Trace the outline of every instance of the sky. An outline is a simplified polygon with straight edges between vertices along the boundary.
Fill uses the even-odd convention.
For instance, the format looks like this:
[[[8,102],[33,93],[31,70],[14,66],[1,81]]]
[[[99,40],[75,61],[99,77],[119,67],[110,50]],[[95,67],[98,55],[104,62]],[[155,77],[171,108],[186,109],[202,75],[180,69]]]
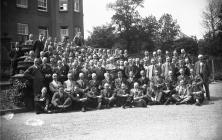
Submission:
[[[183,33],[189,36],[197,36],[198,40],[202,38],[205,31],[205,30],[202,25],[202,11],[206,8],[207,2],[207,0],[144,0],[144,8],[139,8],[138,10],[141,16],[144,17],[151,15],[155,16],[158,20],[164,13],[168,13],[172,15],[173,19],[176,19],[178,24],[180,25],[180,28]],[[86,39],[90,34],[88,33],[93,31],[93,27],[98,26],[100,26],[111,22],[111,18],[114,13],[115,12],[110,9],[108,9],[106,5],[111,2],[113,2],[116,0],[83,0],[84,22],[84,34]]]

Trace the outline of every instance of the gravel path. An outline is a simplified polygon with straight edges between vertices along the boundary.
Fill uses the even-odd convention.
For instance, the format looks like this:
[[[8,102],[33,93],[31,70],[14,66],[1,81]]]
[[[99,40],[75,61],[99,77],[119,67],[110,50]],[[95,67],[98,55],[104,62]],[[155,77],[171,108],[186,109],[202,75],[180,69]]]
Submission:
[[[90,140],[120,140],[124,139],[131,140],[143,140],[147,139],[156,140],[215,140],[222,140],[222,83],[210,84],[210,88],[212,99],[210,102],[205,101],[203,105],[199,107],[194,105],[170,105],[166,106],[162,105],[150,106],[146,108],[131,108],[125,109],[119,108],[115,108],[103,110],[83,112],[75,112],[51,114],[43,114],[37,115],[33,112],[16,114],[9,114],[1,117],[1,140],[14,139],[24,140],[39,139],[51,140],[52,139],[64,140],[68,139],[73,140],[83,139]]]

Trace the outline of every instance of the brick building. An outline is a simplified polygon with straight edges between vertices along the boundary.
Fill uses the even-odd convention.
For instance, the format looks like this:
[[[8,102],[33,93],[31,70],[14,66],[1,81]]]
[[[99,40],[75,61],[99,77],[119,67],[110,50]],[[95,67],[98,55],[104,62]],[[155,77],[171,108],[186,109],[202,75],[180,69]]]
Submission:
[[[71,40],[77,31],[81,31],[83,34],[83,0],[1,0],[1,39],[2,45],[7,46],[8,43],[17,41],[22,42],[27,39],[29,33],[34,34],[34,39],[37,39],[39,34],[41,33],[47,36],[57,37],[59,40],[63,36],[69,36]]]

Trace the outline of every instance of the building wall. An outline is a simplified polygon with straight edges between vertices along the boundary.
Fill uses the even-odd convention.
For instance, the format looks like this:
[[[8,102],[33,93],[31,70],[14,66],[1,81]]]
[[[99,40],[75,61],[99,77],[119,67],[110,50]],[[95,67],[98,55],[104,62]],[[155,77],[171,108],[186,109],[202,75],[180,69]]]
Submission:
[[[80,8],[81,12],[79,13],[74,12],[74,1],[72,0],[68,0],[68,11],[60,12],[59,9],[59,4],[58,0],[49,0],[47,1],[48,5],[48,12],[38,11],[37,6],[37,0],[28,0],[28,8],[21,8],[16,6],[16,0],[1,0],[1,26],[2,32],[1,30],[2,35],[1,39],[6,38],[10,38],[11,42],[19,41],[19,36],[17,33],[17,23],[21,23],[28,24],[29,32],[34,34],[34,39],[38,38],[39,31],[39,27],[42,26],[48,27],[48,32],[50,36],[55,37],[60,37],[60,27],[63,26],[68,26],[69,28],[69,32],[70,38],[74,38],[74,26],[80,26],[83,34],[83,9],[82,0],[80,0]]]
[[[79,27],[81,28],[81,32],[84,33],[83,30],[83,4],[82,0],[80,0],[80,12],[75,12],[74,9],[74,0],[68,0],[68,11],[59,11],[58,0],[57,2],[55,8],[56,6],[56,35],[59,39],[60,37],[60,32],[61,26],[68,26],[69,31],[69,35],[70,39],[73,39],[75,35],[75,31],[74,29],[75,27]]]

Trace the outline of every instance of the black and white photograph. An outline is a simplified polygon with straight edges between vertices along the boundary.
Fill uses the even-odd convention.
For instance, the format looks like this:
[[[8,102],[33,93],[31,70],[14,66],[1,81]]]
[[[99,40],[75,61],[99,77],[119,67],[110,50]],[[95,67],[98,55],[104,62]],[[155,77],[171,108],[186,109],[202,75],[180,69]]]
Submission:
[[[0,140],[7,140],[222,140],[222,0],[1,0],[0,9],[0,28],[1,34],[0,51]]]

